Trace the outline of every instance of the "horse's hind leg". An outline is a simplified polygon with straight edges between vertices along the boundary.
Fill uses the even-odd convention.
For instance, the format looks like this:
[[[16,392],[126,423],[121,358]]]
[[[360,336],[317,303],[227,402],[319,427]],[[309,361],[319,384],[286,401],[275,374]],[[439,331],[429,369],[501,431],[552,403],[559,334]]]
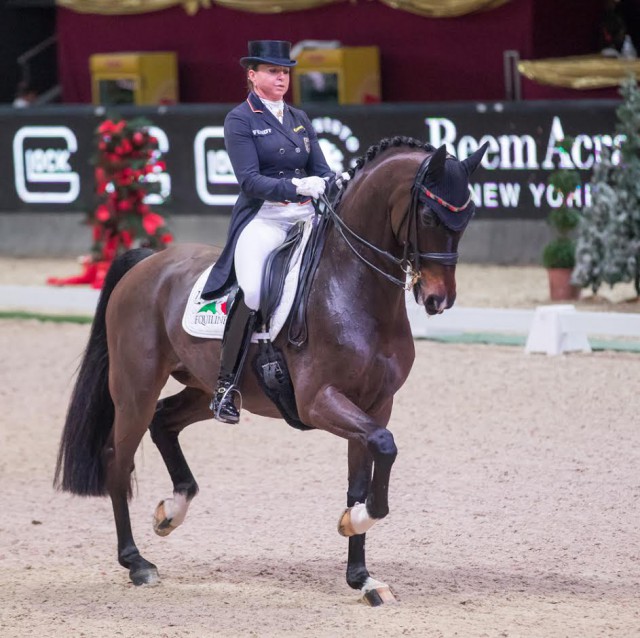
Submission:
[[[346,579],[349,586],[362,592],[364,600],[372,606],[378,606],[384,603],[393,602],[395,598],[386,584],[371,578],[365,562],[365,545],[366,533],[350,535]],[[365,503],[369,492],[371,482],[372,458],[367,449],[358,442],[349,440],[348,447],[348,480],[347,507],[352,508],[358,503]]]
[[[131,487],[130,483],[135,452],[142,437],[136,434],[107,448],[107,485],[113,509],[118,542],[118,562],[124,567],[128,569],[131,581],[136,585],[157,583],[159,578],[156,566],[145,559],[141,556],[133,538],[128,502]]]
[[[161,536],[166,536],[179,526],[184,520],[191,500],[198,493],[198,486],[183,454],[178,438],[181,431],[194,422],[210,418],[211,414],[209,409],[210,395],[199,389],[188,387],[177,394],[159,401],[150,429],[152,439],[158,448],[165,463],[173,484],[173,497],[160,501],[154,513],[153,524],[154,531]]]
[[[128,366],[122,364],[117,368],[121,373],[110,377],[110,388],[116,410],[111,442],[106,451],[106,480],[108,491],[112,501],[118,541],[118,562],[129,571],[129,576],[134,585],[151,585],[159,582],[157,567],[142,557],[133,539],[128,502],[131,489],[131,476],[134,466],[134,457],[141,440],[151,421],[159,394],[168,377],[155,372],[153,358],[140,355],[136,359],[146,365],[144,369],[137,368],[132,360],[127,361]]]

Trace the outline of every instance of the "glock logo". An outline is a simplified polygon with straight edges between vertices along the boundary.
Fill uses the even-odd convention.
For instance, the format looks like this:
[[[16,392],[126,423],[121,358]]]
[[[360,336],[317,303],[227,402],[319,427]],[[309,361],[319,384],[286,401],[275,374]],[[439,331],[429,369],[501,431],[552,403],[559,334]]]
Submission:
[[[145,204],[157,206],[164,204],[167,199],[171,194],[171,177],[167,172],[163,171],[159,173],[151,173],[146,176],[143,181],[147,183],[159,183],[159,193],[149,193],[143,200]],[[164,130],[156,126],[149,126],[148,131],[150,135],[158,140],[158,150],[162,155],[166,155],[170,151],[170,146],[168,137]]]
[[[21,200],[27,203],[56,204],[71,203],[78,198],[80,187],[80,179],[78,173],[72,170],[70,164],[71,155],[77,152],[77,140],[75,135],[69,128],[62,126],[27,126],[19,129],[14,137],[13,146],[16,191]]]
[[[194,154],[196,178],[196,189],[199,197],[206,204],[217,206],[233,206],[237,200],[238,194],[237,180],[233,171],[227,152],[224,147],[224,130],[222,126],[205,127],[198,132],[194,140]]]

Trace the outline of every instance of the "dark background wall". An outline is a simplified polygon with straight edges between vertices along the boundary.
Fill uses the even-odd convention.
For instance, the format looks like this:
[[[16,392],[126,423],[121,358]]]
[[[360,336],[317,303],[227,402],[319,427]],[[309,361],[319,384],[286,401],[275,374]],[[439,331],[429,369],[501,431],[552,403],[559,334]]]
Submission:
[[[518,50],[522,59],[596,52],[598,24],[603,10],[603,0],[514,0],[495,10],[449,19],[432,19],[393,9],[376,1],[345,2],[316,9],[272,15],[253,14],[216,7],[201,10],[194,16],[188,16],[181,7],[142,15],[110,17],[81,14],[64,9],[58,9],[59,59],[64,101],[86,103],[91,101],[88,61],[90,54],[97,52],[170,50],[178,53],[182,102],[235,102],[244,98],[245,85],[238,59],[246,54],[246,41],[253,39],[286,39],[295,43],[304,39],[339,40],[346,46],[377,45],[381,51],[383,101],[389,102],[412,102],[504,99],[503,52],[508,49]]]
[[[72,103],[90,103],[89,55],[97,52],[173,50],[180,58],[180,87],[183,102],[233,103],[244,96],[244,81],[236,60],[245,54],[247,39],[280,38],[297,42],[304,39],[339,39],[345,46],[379,45],[382,57],[383,99],[387,102],[412,102],[504,99],[503,51],[515,48],[523,60],[597,52],[598,33],[607,0],[514,0],[496,10],[450,19],[430,19],[388,7],[375,0],[356,0],[311,10],[272,15],[239,12],[214,6],[189,17],[181,7],[134,16],[110,16],[88,15],[55,8],[54,0],[0,0],[0,103],[12,102],[21,75],[16,58],[52,34],[58,34],[58,72],[54,47],[36,59],[31,66],[33,87],[39,94],[61,81],[64,101]],[[616,98],[616,90],[575,91],[545,87],[523,80],[524,99],[545,99]],[[620,0],[618,11],[623,16],[636,47],[640,51],[640,0]]]
[[[56,11],[53,0],[36,2],[15,2],[0,0],[0,103],[13,101],[21,75],[17,59],[22,54],[55,33],[56,23]],[[43,93],[57,83],[57,61],[55,48],[50,48],[36,58],[31,66],[31,84],[37,93]]]

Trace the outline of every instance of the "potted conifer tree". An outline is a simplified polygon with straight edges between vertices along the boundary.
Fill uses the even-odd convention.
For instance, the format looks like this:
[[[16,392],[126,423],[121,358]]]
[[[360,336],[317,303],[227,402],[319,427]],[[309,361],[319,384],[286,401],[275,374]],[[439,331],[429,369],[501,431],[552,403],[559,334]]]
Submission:
[[[576,264],[573,275],[573,282],[583,287],[590,287],[595,294],[603,283],[612,286],[618,283],[632,282],[638,299],[640,299],[640,89],[635,78],[630,78],[622,84],[621,93],[623,100],[616,112],[618,121],[615,127],[623,142],[612,152],[603,147],[599,163],[595,165],[591,182],[592,188],[592,202],[583,209],[577,235]]]
[[[543,266],[547,269],[549,282],[550,298],[554,301],[578,299],[581,288],[571,283],[571,277],[575,264],[575,241],[571,236],[572,232],[577,226],[580,220],[580,214],[570,205],[576,189],[581,183],[580,176],[575,169],[558,168],[549,175],[548,182],[562,198],[562,202],[559,207],[551,210],[548,216],[548,222],[555,231],[555,236],[544,248],[542,256]],[[561,152],[567,152],[572,143],[572,139],[567,138],[557,145]]]

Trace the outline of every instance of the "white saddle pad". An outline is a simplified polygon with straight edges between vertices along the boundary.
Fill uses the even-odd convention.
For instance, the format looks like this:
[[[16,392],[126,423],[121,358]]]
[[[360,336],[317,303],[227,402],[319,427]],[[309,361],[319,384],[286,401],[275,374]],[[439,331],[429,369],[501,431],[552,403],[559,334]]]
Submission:
[[[213,300],[205,300],[201,298],[201,293],[213,266],[213,264],[200,275],[189,296],[182,320],[182,326],[187,333],[196,337],[215,339],[222,339],[227,316],[227,295]],[[274,340],[282,328],[290,312],[296,292],[302,255],[310,235],[312,224],[309,220],[305,225],[302,239],[292,256],[289,272],[286,277],[282,296],[279,304],[275,311],[270,323],[269,338]],[[255,332],[251,340],[256,343],[258,339]]]

